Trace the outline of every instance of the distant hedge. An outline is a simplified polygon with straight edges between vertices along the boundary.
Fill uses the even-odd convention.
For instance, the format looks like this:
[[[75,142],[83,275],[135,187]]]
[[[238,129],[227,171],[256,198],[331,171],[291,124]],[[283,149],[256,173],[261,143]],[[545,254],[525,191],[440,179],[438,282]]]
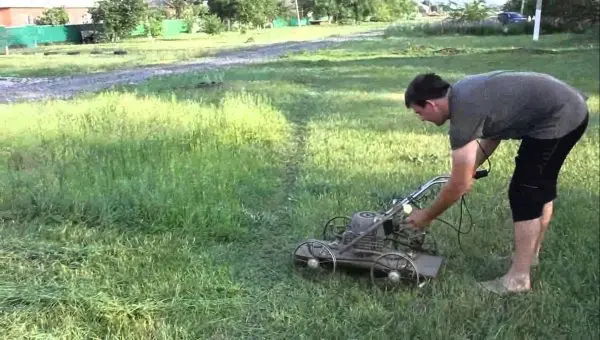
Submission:
[[[434,23],[427,23],[409,24],[405,23],[391,26],[385,30],[385,36],[389,37],[394,36],[423,36],[446,35],[475,35],[479,36],[492,35],[512,35],[533,34],[534,28],[534,22],[504,25],[496,21],[462,22],[457,22],[448,20]],[[579,27],[565,26],[551,20],[541,21],[540,34],[551,34],[568,32],[583,33],[591,28],[583,25]]]

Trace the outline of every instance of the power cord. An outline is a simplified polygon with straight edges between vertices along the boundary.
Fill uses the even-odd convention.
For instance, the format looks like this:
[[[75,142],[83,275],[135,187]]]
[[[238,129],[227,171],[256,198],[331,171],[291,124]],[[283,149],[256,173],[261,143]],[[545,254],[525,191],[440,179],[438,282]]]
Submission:
[[[490,156],[481,145],[480,141],[478,140],[476,140],[477,143],[483,154],[484,154],[489,165],[488,171],[488,175],[491,172],[492,166],[490,158]]]
[[[461,234],[466,234],[470,233],[473,227],[473,221],[472,216],[468,208],[464,194],[461,198],[461,204],[460,215],[458,224],[458,228],[446,221],[440,218],[435,219],[447,225],[451,228],[457,232],[457,238],[459,247],[464,254],[465,252],[462,247],[461,240]],[[462,231],[463,210],[463,206],[464,206],[469,216],[470,224],[468,231]]]
[[[435,219],[447,225],[457,232],[457,238],[459,247],[463,253],[465,253],[461,243],[461,235],[470,233],[473,227],[473,221],[472,216],[469,210],[466,199],[464,194],[461,197],[460,214],[458,228],[446,221],[440,218]],[[464,232],[462,230],[463,211],[463,207],[465,208],[468,215],[469,215],[470,225],[468,231]],[[479,140],[476,140],[479,147],[486,158],[489,166],[487,170],[489,175],[490,171],[491,173],[492,166],[491,162],[490,157],[480,143]]]

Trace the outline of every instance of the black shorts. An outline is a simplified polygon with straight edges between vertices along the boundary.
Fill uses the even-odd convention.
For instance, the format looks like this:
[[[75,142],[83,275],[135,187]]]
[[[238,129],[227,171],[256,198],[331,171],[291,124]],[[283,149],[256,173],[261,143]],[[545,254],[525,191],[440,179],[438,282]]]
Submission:
[[[562,166],[567,156],[586,130],[589,119],[589,113],[582,123],[575,129],[564,137],[556,139],[545,139],[523,138],[515,160],[515,168],[509,188],[509,200],[514,222],[534,219],[541,216],[544,205],[557,197],[557,179]]]

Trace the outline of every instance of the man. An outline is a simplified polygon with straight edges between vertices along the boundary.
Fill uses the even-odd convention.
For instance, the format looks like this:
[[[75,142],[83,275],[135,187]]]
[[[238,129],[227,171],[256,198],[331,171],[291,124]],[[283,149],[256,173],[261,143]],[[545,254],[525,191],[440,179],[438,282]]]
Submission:
[[[553,209],[553,201],[557,195],[557,178],[564,161],[587,127],[589,115],[585,95],[561,81],[549,75],[530,72],[495,71],[488,73],[469,76],[452,85],[433,73],[418,75],[409,85],[405,95],[405,105],[425,120],[440,126],[449,120],[449,137],[452,154],[450,178],[430,207],[412,212],[407,221],[415,227],[426,227],[471,188],[474,172],[494,151],[502,140],[514,139],[521,140],[508,193],[514,226],[515,248],[511,267],[505,275],[494,280],[480,283],[482,287],[499,294],[523,292],[531,290],[530,267],[536,264],[544,234],[548,227]]]

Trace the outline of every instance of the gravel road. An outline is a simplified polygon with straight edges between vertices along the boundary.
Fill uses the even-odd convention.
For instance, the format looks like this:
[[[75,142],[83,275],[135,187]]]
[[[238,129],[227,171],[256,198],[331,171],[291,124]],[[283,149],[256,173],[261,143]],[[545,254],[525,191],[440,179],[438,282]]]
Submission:
[[[362,33],[343,36],[336,36],[307,41],[278,43],[243,49],[232,52],[224,52],[217,55],[188,62],[167,65],[155,66],[71,76],[40,78],[12,78],[0,77],[0,103],[8,103],[49,99],[67,99],[82,92],[96,92],[115,85],[130,84],[137,84],[153,77],[216,69],[224,67],[264,63],[278,59],[281,55],[306,51],[312,51],[329,47],[336,43],[359,40],[376,39],[382,35],[381,29]]]

